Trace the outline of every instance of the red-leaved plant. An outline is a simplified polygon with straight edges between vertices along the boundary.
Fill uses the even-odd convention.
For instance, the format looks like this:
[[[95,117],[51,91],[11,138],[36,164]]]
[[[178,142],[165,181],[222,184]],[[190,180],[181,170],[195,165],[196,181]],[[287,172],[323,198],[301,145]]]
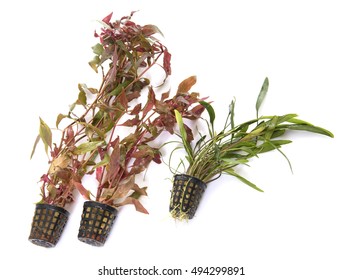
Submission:
[[[74,200],[73,192],[76,187],[84,196],[85,190],[82,184],[82,177],[91,171],[96,163],[97,158],[103,156],[101,149],[106,149],[113,144],[107,144],[107,139],[126,112],[128,103],[135,99],[139,98],[143,90],[147,88],[150,82],[145,73],[158,64],[165,71],[165,80],[171,73],[170,60],[171,56],[166,47],[156,39],[153,35],[160,32],[156,26],[152,25],[141,26],[130,20],[134,13],[125,17],[111,23],[112,14],[105,17],[101,22],[103,26],[100,33],[95,32],[95,36],[101,41],[92,48],[95,56],[89,63],[94,70],[102,73],[102,82],[99,89],[89,88],[84,84],[79,84],[79,92],[77,100],[71,105],[68,114],[59,114],[56,121],[56,129],[61,132],[60,142],[53,143],[53,134],[49,126],[40,118],[39,134],[35,142],[31,157],[34,153],[37,143],[42,140],[49,158],[49,170],[41,176],[41,201],[37,204],[45,204],[63,208]],[[44,246],[54,246],[58,240],[52,241],[48,230],[42,222],[39,227],[37,222],[38,229],[32,229],[29,239],[36,244]],[[59,129],[61,122],[69,121],[63,129]],[[45,239],[41,242],[37,239]]]
[[[64,207],[68,203],[73,201],[72,191],[74,187],[79,188],[83,176],[94,164],[94,160],[99,151],[99,147],[106,147],[105,138],[118,123],[127,110],[127,103],[139,97],[143,89],[151,83],[145,76],[146,72],[159,62],[159,58],[163,58],[162,70],[164,69],[167,77],[171,72],[170,62],[171,56],[167,48],[151,35],[159,32],[158,27],[151,25],[140,26],[131,21],[132,14],[112,23],[110,21],[112,14],[102,20],[103,27],[100,34],[95,32],[95,36],[100,38],[100,42],[92,48],[96,55],[89,64],[97,73],[100,68],[102,72],[103,81],[99,89],[89,88],[84,84],[80,84],[78,98],[70,107],[68,114],[59,114],[56,121],[57,129],[63,119],[68,119],[72,121],[63,129],[59,144],[52,143],[52,132],[48,125],[40,118],[39,134],[35,143],[32,155],[39,140],[43,141],[46,151],[50,153],[48,172],[41,177],[42,184],[41,191],[42,198],[41,203],[45,203]],[[81,106],[84,110],[83,114],[79,116],[74,113],[75,106]],[[94,98],[93,102],[88,104],[88,98]],[[109,65],[105,74],[105,63]]]
[[[175,110],[181,114],[183,118],[193,119],[198,119],[205,108],[197,102],[201,101],[198,93],[189,92],[196,81],[196,78],[192,76],[183,81],[179,86],[176,94],[171,98],[169,98],[169,92],[163,93],[158,101],[152,87],[149,88],[148,99],[143,107],[140,102],[131,109],[127,102],[121,104],[129,118],[119,125],[134,128],[132,132],[120,140],[119,136],[114,137],[114,128],[106,146],[101,146],[97,148],[100,156],[100,161],[96,166],[96,178],[99,183],[95,200],[102,203],[117,207],[127,204],[134,204],[137,211],[147,213],[147,211],[141,204],[138,199],[142,195],[146,195],[145,188],[139,187],[135,180],[135,176],[143,172],[151,162],[161,163],[161,158],[160,149],[153,146],[153,142],[163,131],[167,131],[173,135],[176,122]],[[192,130],[186,126],[188,142],[193,140]],[[83,191],[83,195],[90,200],[89,191]]]

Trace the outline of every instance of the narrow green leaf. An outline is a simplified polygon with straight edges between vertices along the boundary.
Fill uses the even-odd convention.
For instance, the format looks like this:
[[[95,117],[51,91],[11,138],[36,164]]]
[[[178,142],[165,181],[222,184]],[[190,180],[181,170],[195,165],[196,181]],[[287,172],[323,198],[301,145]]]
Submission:
[[[31,160],[35,152],[36,147],[41,138],[40,139],[40,135],[37,135],[36,139],[34,143],[30,158]]]
[[[230,123],[232,130],[235,126],[234,120],[235,112],[235,102],[236,101],[232,100],[229,107],[230,121]]]
[[[330,137],[334,137],[333,133],[323,128],[311,125],[305,124],[291,124],[287,125],[282,125],[278,127],[289,129],[292,130],[297,130],[306,131],[310,132],[324,135]]]
[[[74,151],[74,154],[79,155],[94,151],[96,149],[104,143],[104,141],[95,141],[91,142],[88,142],[80,144]]]
[[[124,83],[118,85],[114,90],[107,94],[110,96],[118,96],[122,91],[124,89],[131,83],[130,81],[127,81],[123,82]]]
[[[193,152],[189,142],[188,142],[187,138],[187,134],[184,126],[183,119],[180,113],[176,110],[174,110],[177,123],[179,128],[182,141],[184,147],[188,155],[188,160],[190,164],[192,163],[193,159]]]
[[[276,126],[278,122],[278,116],[274,116],[268,123],[267,121],[267,130],[264,137],[266,138],[264,139],[270,140],[270,139],[272,136]]]
[[[40,124],[39,133],[40,137],[42,140],[45,146],[45,148],[46,154],[49,146],[51,149],[52,143],[52,134],[51,130],[47,124],[40,118]]]
[[[257,152],[259,153],[263,153],[271,151],[277,149],[283,145],[285,145],[293,142],[290,140],[272,140],[265,142],[257,148],[261,150]]]
[[[262,192],[264,191],[256,186],[256,185],[245,178],[238,174],[232,169],[225,170],[226,174],[227,172],[228,174],[233,176],[240,180],[242,182],[256,190],[260,192]]]
[[[269,85],[269,81],[267,77],[266,77],[263,84],[257,99],[256,106],[257,118],[259,115],[259,111],[260,107],[263,102],[268,90]]]
[[[199,102],[207,111],[209,115],[211,125],[213,126],[215,119],[215,111],[213,107],[208,103],[204,101],[199,101]]]
[[[108,154],[105,154],[103,160],[102,160],[93,166],[92,169],[94,170],[99,167],[104,166],[109,164],[110,160],[110,158]]]

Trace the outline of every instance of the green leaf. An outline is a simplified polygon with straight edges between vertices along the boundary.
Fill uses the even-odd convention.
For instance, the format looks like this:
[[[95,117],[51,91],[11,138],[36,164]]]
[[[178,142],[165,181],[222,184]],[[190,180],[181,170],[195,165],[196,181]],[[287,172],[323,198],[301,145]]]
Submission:
[[[63,119],[68,117],[68,116],[63,114],[59,114],[57,117],[56,122],[56,126],[58,129],[58,126]]]
[[[84,122],[80,122],[80,124],[84,125],[86,128],[96,133],[99,137],[104,138],[105,138],[106,135],[105,134],[102,130],[93,125],[89,123]]]
[[[90,67],[97,73],[98,73],[98,65],[99,67],[100,60],[99,56],[95,56],[89,63]]]
[[[267,122],[267,130],[264,137],[265,137],[266,141],[267,140],[271,139],[272,136],[276,126],[278,122],[278,116],[274,116],[271,120]]]
[[[124,83],[118,85],[114,90],[107,94],[110,96],[118,96],[122,91],[124,89],[132,82],[130,81],[127,81],[123,82]]]
[[[37,135],[36,139],[34,143],[30,158],[31,160],[35,152],[36,147],[40,139],[40,135]]]
[[[271,151],[277,149],[283,145],[285,145],[293,142],[290,140],[271,140],[266,142],[265,142],[257,148],[260,148],[260,152],[259,150],[258,153],[263,153]]]
[[[47,124],[40,118],[40,122],[39,135],[43,142],[45,146],[45,148],[46,154],[49,146],[51,149],[52,143],[52,134],[51,130]]]
[[[215,119],[215,111],[213,107],[208,103],[204,101],[199,101],[199,102],[207,111],[209,115],[211,125],[213,126]]]
[[[88,142],[80,144],[74,151],[74,154],[79,155],[94,151],[96,149],[104,143],[104,141],[91,141],[93,142]]]
[[[94,53],[94,54],[99,55],[101,55],[102,54],[104,49],[102,45],[99,43],[98,43],[92,47],[92,49]]]
[[[85,106],[87,104],[87,100],[86,93],[84,91],[80,91],[76,103],[77,104]]]
[[[98,92],[98,90],[94,88],[88,88],[86,84],[78,84],[78,87],[80,91],[84,91],[86,94],[90,95],[97,94]]]
[[[333,138],[334,136],[332,132],[323,128],[307,124],[291,124],[287,125],[282,125],[278,127],[283,128],[284,128],[292,130],[297,130],[306,131],[314,133],[320,134],[331,137]]]
[[[174,110],[177,123],[179,128],[182,141],[184,147],[187,153],[188,157],[189,158],[187,158],[191,166],[193,159],[193,152],[191,147],[190,144],[187,139],[187,135],[181,114],[176,110]]]
[[[102,160],[93,166],[92,170],[94,170],[99,167],[104,166],[109,164],[110,160],[110,158],[108,154],[105,154],[103,160]]]
[[[263,190],[259,188],[253,183],[243,177],[235,172],[233,169],[229,169],[224,171],[227,173],[235,177],[247,185],[260,192],[263,192]]]
[[[269,81],[267,77],[266,77],[263,84],[257,99],[256,106],[257,118],[259,114],[259,110],[261,105],[262,104],[265,97],[267,93],[269,85]]]

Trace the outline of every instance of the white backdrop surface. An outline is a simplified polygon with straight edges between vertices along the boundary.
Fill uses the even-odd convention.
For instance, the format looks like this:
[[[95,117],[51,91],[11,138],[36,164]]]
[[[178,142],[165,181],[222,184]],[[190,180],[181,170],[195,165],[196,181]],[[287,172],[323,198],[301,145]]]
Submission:
[[[225,279],[229,276],[196,276],[190,273],[193,267],[224,266],[244,267],[245,276],[235,276],[230,278],[259,280],[272,279],[342,279],[342,237],[341,216],[342,212],[340,175],[341,142],[342,44],[341,34],[342,20],[339,1],[184,1],[122,1],[108,0],[58,1],[1,1],[0,7],[1,49],[1,151],[2,156],[1,211],[1,279],[100,279],[104,277],[116,279],[160,279],[166,276],[98,276],[98,270],[104,266],[108,268],[180,268],[184,272],[182,276],[168,276],[164,279]],[[171,186],[169,168],[165,165],[151,165],[144,183],[149,186],[149,196],[142,200],[150,215],[137,213],[131,205],[121,209],[107,243],[101,248],[95,248],[77,241],[77,233],[84,199],[78,196],[66,228],[58,245],[52,249],[39,248],[27,241],[32,217],[39,192],[38,180],[48,167],[43,147],[39,146],[33,160],[29,159],[33,143],[38,132],[39,116],[52,126],[58,113],[66,111],[77,95],[77,83],[83,83],[97,88],[100,79],[86,63],[92,58],[91,46],[96,43],[92,32],[99,27],[97,21],[113,11],[116,19],[136,10],[140,10],[132,18],[137,24],[156,24],[166,37],[161,39],[172,54],[172,75],[169,82],[171,89],[175,90],[179,82],[191,75],[196,75],[198,81],[193,89],[212,99],[219,119],[224,119],[231,98],[236,98],[236,123],[255,117],[254,104],[265,76],[270,80],[269,92],[262,109],[264,115],[296,113],[302,118],[332,131],[335,135],[334,139],[306,133],[290,133],[293,143],[283,149],[293,164],[293,175],[282,155],[276,152],[266,154],[240,169],[243,175],[265,190],[264,194],[257,192],[231,177],[222,177],[209,185],[194,219],[186,223],[178,222],[169,217],[168,208]],[[168,156],[169,150],[164,148],[163,153]]]

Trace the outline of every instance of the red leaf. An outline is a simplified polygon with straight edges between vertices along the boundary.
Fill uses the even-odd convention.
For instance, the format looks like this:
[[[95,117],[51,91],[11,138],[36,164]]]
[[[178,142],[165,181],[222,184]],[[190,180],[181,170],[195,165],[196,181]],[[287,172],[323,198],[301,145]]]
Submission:
[[[131,110],[130,114],[132,115],[136,115],[140,113],[142,105],[141,104],[140,102],[139,104],[138,104]]]
[[[166,48],[164,51],[163,62],[163,66],[165,71],[167,75],[171,75],[171,55]]]
[[[140,121],[138,116],[134,117],[136,118],[130,119],[121,124],[121,126],[131,127],[137,125]]]
[[[122,91],[117,98],[117,102],[124,107],[125,110],[129,109],[128,108],[128,101],[125,90],[123,89]]]
[[[155,105],[156,101],[155,94],[152,88],[150,86],[148,96],[148,100],[145,106],[144,105],[143,113],[143,117],[141,118],[144,118],[148,113],[149,112],[152,110]]]
[[[85,199],[90,200],[90,192],[84,188],[84,186],[80,183],[74,180],[71,180],[71,182],[74,186],[80,193]]]
[[[113,14],[113,12],[111,13],[107,16],[101,20],[105,23],[108,24],[109,24]]]
[[[161,164],[162,163],[161,158],[161,157],[160,153],[156,153],[153,159],[153,161],[157,163],[157,164]]]
[[[110,156],[110,162],[108,167],[108,171],[107,176],[108,174],[108,180],[110,181],[114,179],[118,173],[120,169],[120,152],[119,141],[119,137],[117,137],[112,144],[113,150]]]
[[[101,180],[103,172],[103,167],[101,166],[99,167],[97,167],[96,170],[96,179],[100,184],[101,182]]]
[[[123,202],[122,202],[117,205],[119,206],[123,206],[129,204],[133,204],[135,207],[136,211],[146,214],[150,214],[148,212],[139,201],[139,200],[136,199],[131,197],[126,198]]]
[[[196,106],[189,111],[190,115],[196,117],[194,118],[199,118],[205,109],[205,107],[201,105],[198,105]]]

